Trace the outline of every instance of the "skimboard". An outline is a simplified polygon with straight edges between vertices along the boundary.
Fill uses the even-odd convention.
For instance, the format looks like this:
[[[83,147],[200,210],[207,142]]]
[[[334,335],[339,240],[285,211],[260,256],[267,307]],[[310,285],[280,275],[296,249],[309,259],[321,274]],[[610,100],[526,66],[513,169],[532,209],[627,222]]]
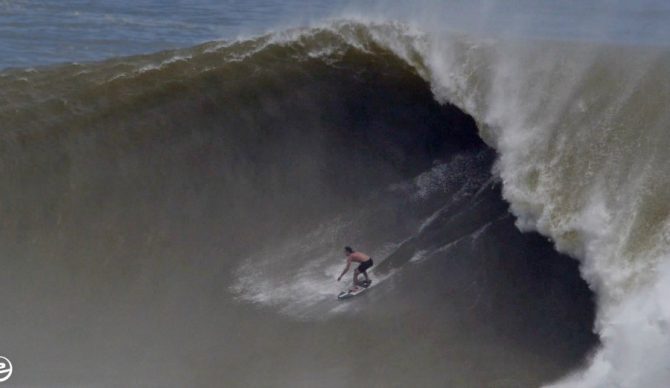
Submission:
[[[347,299],[355,296],[363,292],[369,288],[372,282],[371,280],[367,280],[369,281],[364,281],[362,282],[357,286],[353,288],[343,291],[338,294],[338,299],[342,300],[343,299]]]

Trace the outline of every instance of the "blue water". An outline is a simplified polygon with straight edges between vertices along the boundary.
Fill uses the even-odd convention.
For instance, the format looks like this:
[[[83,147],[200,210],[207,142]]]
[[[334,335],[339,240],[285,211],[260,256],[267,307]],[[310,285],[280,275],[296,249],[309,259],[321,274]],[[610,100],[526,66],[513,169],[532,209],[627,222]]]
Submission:
[[[670,0],[625,1],[621,0],[558,1],[542,0],[486,1],[449,0],[445,1],[421,0],[410,2],[403,1],[343,0],[133,0],[102,1],[78,0],[0,0],[0,68],[25,67],[68,62],[82,62],[126,55],[148,53],[171,48],[184,47],[203,42],[261,33],[273,29],[304,25],[329,17],[352,16],[391,18],[407,21],[417,21],[432,28],[473,32],[497,36],[502,34],[529,37],[599,40],[642,44],[667,45],[670,40]]]
[[[315,1],[303,0],[255,0],[251,1],[239,0],[214,1],[210,0],[126,0],[104,1],[76,0],[58,1],[23,0],[13,1],[0,1],[0,68],[32,66],[68,62],[82,62],[124,55],[148,53],[166,49],[188,46],[210,40],[234,38],[238,36],[265,32],[269,28],[299,24],[324,17],[335,10],[343,8],[348,0]]]

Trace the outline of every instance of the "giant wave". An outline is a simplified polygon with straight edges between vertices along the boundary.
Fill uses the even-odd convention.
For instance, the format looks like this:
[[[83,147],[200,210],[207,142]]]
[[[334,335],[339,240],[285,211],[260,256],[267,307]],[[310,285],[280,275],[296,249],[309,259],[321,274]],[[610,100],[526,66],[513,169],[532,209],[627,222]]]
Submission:
[[[42,356],[27,384],[39,385],[54,378],[50,365],[61,365],[56,381],[100,383],[105,377],[154,384],[337,386],[366,382],[385,385],[534,386],[556,381],[571,370],[580,370],[557,386],[661,386],[667,379],[667,306],[668,178],[668,54],[664,50],[585,44],[491,40],[460,35],[431,34],[402,24],[346,21],[230,42],[214,42],[187,49],[86,64],[6,71],[0,75],[3,240],[5,261],[3,309],[14,314],[3,321],[4,346],[25,360]],[[341,245],[353,244],[379,258],[375,291],[346,305],[335,302]],[[544,233],[558,250],[581,260],[581,273],[596,297],[595,338],[592,297],[571,259],[552,250],[545,238],[515,229]],[[179,375],[181,362],[167,356],[179,350],[194,372]],[[39,342],[29,340],[35,332],[45,333]],[[111,372],[101,360],[126,372]]]

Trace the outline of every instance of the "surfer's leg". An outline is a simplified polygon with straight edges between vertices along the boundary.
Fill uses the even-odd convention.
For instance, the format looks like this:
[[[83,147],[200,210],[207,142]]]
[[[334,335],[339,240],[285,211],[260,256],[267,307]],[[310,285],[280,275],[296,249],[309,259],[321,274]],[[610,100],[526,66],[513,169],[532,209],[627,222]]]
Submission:
[[[361,272],[357,269],[354,270],[353,280],[353,284],[354,286],[358,286],[359,282],[358,281],[358,276],[360,273]]]
[[[367,271],[363,271],[362,274],[364,275],[365,279],[365,281],[369,281],[369,277],[368,276]]]

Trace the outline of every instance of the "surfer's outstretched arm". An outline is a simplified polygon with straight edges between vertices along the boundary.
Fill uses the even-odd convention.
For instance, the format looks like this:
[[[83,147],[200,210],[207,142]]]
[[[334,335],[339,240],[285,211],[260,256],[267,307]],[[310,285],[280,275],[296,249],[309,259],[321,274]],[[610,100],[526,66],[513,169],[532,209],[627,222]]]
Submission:
[[[346,274],[350,267],[352,261],[348,260],[346,265],[343,271],[340,276],[339,276],[337,280],[340,281],[342,277]]]

